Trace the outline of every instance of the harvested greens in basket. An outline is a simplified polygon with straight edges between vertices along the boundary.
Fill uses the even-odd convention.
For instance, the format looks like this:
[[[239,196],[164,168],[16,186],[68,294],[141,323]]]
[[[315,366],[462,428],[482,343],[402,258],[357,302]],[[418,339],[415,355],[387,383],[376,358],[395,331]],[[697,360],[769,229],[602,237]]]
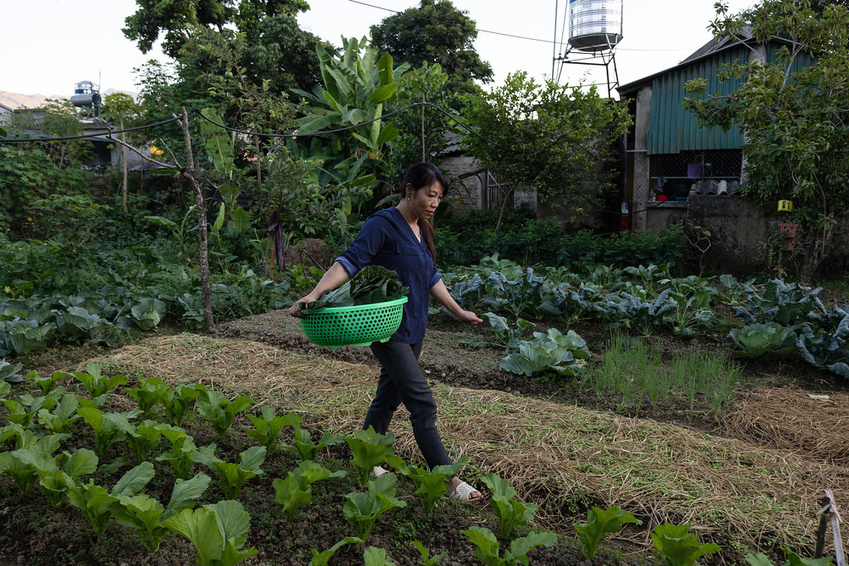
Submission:
[[[396,272],[376,265],[369,265],[358,272],[351,279],[335,290],[325,291],[318,300],[308,303],[298,303],[302,314],[310,314],[325,308],[355,306],[384,302],[399,299],[407,294],[408,288],[404,286],[398,281]]]

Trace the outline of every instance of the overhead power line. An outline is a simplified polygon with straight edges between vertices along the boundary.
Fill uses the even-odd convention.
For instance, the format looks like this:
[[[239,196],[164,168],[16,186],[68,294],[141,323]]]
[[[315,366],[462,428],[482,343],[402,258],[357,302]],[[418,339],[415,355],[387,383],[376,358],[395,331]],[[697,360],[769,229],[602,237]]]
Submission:
[[[550,39],[544,39],[491,30],[483,29],[475,27],[477,32],[482,33],[547,44],[552,44],[556,46],[565,46],[569,41],[563,41],[562,36],[560,41],[554,41]],[[648,48],[624,48],[617,45],[617,50],[622,51],[647,52],[663,52],[688,51],[688,49],[674,48],[658,48],[654,49]],[[348,0],[349,2],[395,14],[400,14],[404,12],[392,9],[365,2],[361,0]],[[422,19],[445,25],[450,25],[450,23],[437,19],[419,15],[415,15],[416,18]]]
[[[376,122],[381,121],[405,111],[419,107],[431,107],[444,114],[468,132],[482,139],[493,146],[507,149],[481,134],[438,105],[425,101],[413,103],[384,114],[380,117],[367,120],[355,124],[334,129],[307,133],[300,133],[296,130],[291,133],[281,134],[258,132],[236,128],[213,120],[202,113],[196,106],[188,111],[189,115],[196,114],[205,120],[225,130],[239,134],[269,138],[287,138],[291,139],[320,136],[343,132]],[[49,143],[63,141],[91,139],[105,135],[108,139],[117,134],[153,128],[177,121],[180,118],[176,117],[154,123],[123,129],[114,129],[107,127],[107,134],[84,134],[71,136],[41,137],[30,137],[0,138],[0,144],[9,143]]]

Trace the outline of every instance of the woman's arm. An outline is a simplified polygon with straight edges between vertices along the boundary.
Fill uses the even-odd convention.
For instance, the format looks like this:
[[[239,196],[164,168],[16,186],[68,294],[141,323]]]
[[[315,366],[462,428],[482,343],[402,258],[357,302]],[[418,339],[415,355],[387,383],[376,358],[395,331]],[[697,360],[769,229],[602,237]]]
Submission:
[[[328,269],[312,291],[305,296],[295,301],[289,310],[289,314],[294,317],[303,318],[299,305],[301,302],[307,303],[312,302],[320,298],[325,290],[333,290],[344,284],[350,277],[346,269],[338,262],[334,262],[332,266]]]
[[[441,278],[430,289],[430,295],[434,298],[443,306],[459,321],[468,324],[477,324],[483,321],[475,313],[462,309],[450,294]]]

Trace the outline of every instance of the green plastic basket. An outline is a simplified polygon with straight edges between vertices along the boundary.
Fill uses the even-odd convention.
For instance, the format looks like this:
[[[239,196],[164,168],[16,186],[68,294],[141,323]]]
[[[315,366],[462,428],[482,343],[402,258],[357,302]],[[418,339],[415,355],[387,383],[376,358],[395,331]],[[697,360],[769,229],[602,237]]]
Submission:
[[[300,319],[301,328],[308,339],[316,344],[333,348],[345,346],[367,346],[376,341],[385,342],[396,332],[400,325],[403,314],[403,306],[407,301],[407,296],[399,299],[380,303],[343,307],[333,307],[319,310]]]

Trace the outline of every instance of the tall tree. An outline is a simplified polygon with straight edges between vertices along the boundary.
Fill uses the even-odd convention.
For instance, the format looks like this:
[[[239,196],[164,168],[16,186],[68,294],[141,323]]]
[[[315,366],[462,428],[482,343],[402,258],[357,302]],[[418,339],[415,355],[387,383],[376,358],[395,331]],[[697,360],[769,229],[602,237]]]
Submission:
[[[154,0],[136,0],[138,11],[125,19],[124,35],[129,39],[136,42],[143,54],[149,52],[163,33],[163,51],[172,58],[177,58],[180,49],[192,36],[198,27],[207,27],[222,31],[227,24],[233,24],[237,27],[256,25],[264,17],[282,13],[293,14],[309,9],[308,3],[304,0],[174,0],[167,1]]]
[[[601,166],[613,160],[612,144],[628,127],[630,120],[623,105],[599,96],[595,87],[585,88],[559,85],[551,80],[540,86],[523,71],[508,76],[503,85],[479,96],[469,96],[463,115],[482,135],[466,135],[462,145],[479,160],[482,168],[493,171],[508,187],[508,196],[516,189],[535,189],[539,199],[555,208],[566,205],[576,210],[582,206],[599,204],[599,198],[613,186],[613,179]]]
[[[693,96],[684,102],[703,125],[726,129],[740,125],[746,136],[743,152],[745,159],[745,193],[758,202],[775,204],[780,199],[793,200],[792,218],[802,226],[802,245],[800,279],[807,283],[832,250],[837,217],[849,207],[849,117],[849,9],[832,3],[819,14],[812,8],[810,0],[762,0],[745,20],[728,14],[727,5],[719,4],[713,28],[715,36],[741,39],[740,33],[744,25],[750,25],[756,46],[742,42],[758,54],[764,45],[772,41],[780,47],[773,58],[753,57],[746,62],[729,65],[719,73],[720,80],[745,79],[736,90],[729,95],[706,94],[707,81],[699,78],[688,83],[687,89]],[[805,67],[798,63],[804,54],[814,58],[814,63]]]
[[[456,8],[450,0],[421,0],[419,8],[411,8],[386,18],[379,24],[371,26],[372,45],[382,52],[390,54],[398,64],[407,63],[418,68],[422,63],[439,64],[449,78],[447,88],[454,92],[472,93],[479,90],[474,81],[485,83],[492,82],[492,67],[480,58],[473,45],[478,33],[475,22],[467,16],[467,12]]]
[[[125,130],[125,119],[129,119],[138,114],[139,108],[133,97],[125,93],[117,92],[106,95],[104,100],[103,115],[104,117],[118,120],[119,129]],[[120,148],[122,163],[123,180],[122,187],[122,209],[124,213],[128,212],[128,163],[125,145],[121,145]],[[122,131],[121,138],[126,145],[126,134]]]

